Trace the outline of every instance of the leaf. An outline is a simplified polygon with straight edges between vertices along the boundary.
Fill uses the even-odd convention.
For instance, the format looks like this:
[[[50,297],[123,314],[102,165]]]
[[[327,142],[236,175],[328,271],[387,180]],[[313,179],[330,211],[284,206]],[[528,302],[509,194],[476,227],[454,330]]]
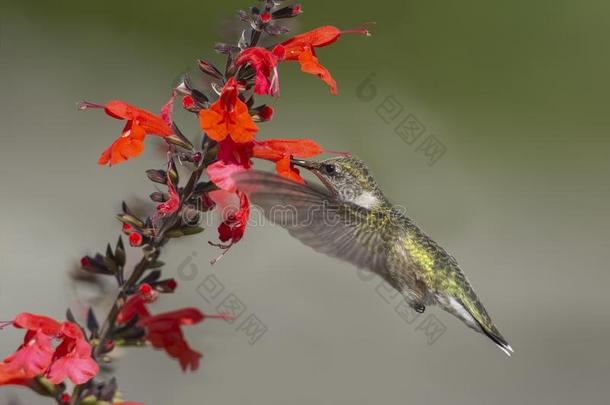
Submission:
[[[165,234],[166,237],[169,238],[179,238],[183,236],[184,236],[184,234],[180,228],[173,228],[175,229],[168,230]]]
[[[157,260],[148,265],[148,268],[151,269],[155,269],[163,267],[165,264],[165,262]]]
[[[188,236],[198,234],[204,231],[204,227],[194,226],[192,227],[183,227],[181,231],[182,231],[183,235]]]
[[[161,276],[161,274],[162,274],[160,270],[155,270],[151,272],[150,272],[146,277],[139,282],[142,284],[146,283],[148,284],[152,284],[158,280]]]
[[[198,60],[198,65],[201,71],[217,79],[222,79],[223,77],[222,73],[220,71],[216,66],[209,62],[204,60]]]
[[[107,246],[106,252],[106,256],[115,262],[116,262],[116,257],[115,259],[114,253],[111,247],[110,243],[108,243]]]
[[[117,219],[123,223],[131,225],[137,228],[142,228],[146,227],[146,225],[143,221],[136,217],[132,215],[128,214],[119,214],[121,215],[117,215]]]
[[[168,165],[168,176],[170,181],[176,186],[179,184],[179,175],[175,162],[173,158],[170,158]]]
[[[71,310],[72,309],[67,309],[66,314],[66,319],[70,322],[77,324],[77,322]]]
[[[191,95],[195,101],[199,104],[205,106],[208,102],[209,104],[209,99],[205,94],[200,91],[196,89],[192,89],[191,91]]]
[[[118,270],[118,267],[115,261],[111,258],[107,256],[106,256],[102,259],[104,260],[104,264],[111,274],[116,274]]]
[[[97,336],[97,333],[99,329],[99,323],[94,313],[92,308],[90,306],[87,316],[87,322],[86,320],[87,329],[93,334],[91,335]]]
[[[125,266],[126,260],[125,248],[121,237],[120,235],[115,249],[114,255],[116,260],[117,265],[121,267]]]
[[[110,381],[106,383],[101,387],[97,396],[99,400],[111,402],[114,398],[117,392],[118,388],[117,382],[114,376]]]
[[[206,182],[198,182],[194,188],[193,193],[194,196],[200,196],[204,194],[205,193],[213,191],[218,190],[218,188],[213,182],[210,181]]]
[[[166,181],[167,177],[166,171],[162,170],[151,169],[146,171],[146,174],[149,179],[150,180],[156,183],[163,184],[165,185],[167,180]]]
[[[81,260],[81,267],[84,271],[95,274],[106,275],[112,275],[113,273],[107,268],[103,262],[103,257],[98,253],[95,258],[87,256]]]
[[[168,141],[167,142],[185,149],[193,150],[193,144],[183,135],[173,134],[162,138]],[[176,127],[174,123],[174,132]]]
[[[154,192],[150,194],[150,199],[155,202],[160,203],[166,202],[168,199],[168,198],[167,194],[160,192]]]
[[[289,28],[285,26],[277,24],[269,24],[264,27],[265,32],[268,34],[272,36],[276,36],[285,34],[291,31],[290,30]]]
[[[122,328],[115,331],[112,335],[112,340],[116,341],[120,339],[123,340],[137,340],[142,339],[146,336],[146,332],[143,328],[135,327],[129,328]]]
[[[123,200],[122,205],[122,209],[123,213],[130,215],[131,215],[135,216],[128,207],[126,203]]]

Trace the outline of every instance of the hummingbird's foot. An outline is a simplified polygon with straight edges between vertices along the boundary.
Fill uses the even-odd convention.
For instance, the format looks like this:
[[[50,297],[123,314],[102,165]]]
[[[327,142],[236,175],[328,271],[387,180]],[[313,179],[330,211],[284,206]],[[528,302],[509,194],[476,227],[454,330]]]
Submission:
[[[425,309],[425,306],[421,304],[414,304],[413,307],[416,312],[422,314],[420,313],[424,313]]]

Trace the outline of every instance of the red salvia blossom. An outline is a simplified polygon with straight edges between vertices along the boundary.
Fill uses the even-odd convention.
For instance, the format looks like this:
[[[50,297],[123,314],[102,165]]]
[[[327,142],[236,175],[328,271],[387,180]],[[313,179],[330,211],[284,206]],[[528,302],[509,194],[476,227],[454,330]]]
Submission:
[[[314,157],[325,151],[315,142],[308,139],[268,139],[268,140],[257,142],[254,147],[253,152],[254,157],[270,160],[276,162],[276,171],[282,176],[303,184],[304,182],[298,171],[291,162],[291,157],[306,158]]]
[[[121,310],[118,316],[117,321],[118,324],[125,324],[136,316],[140,319],[150,318],[151,314],[146,306],[146,300],[139,294],[132,296],[126,301]]]
[[[7,371],[7,365],[4,363],[0,363],[0,386],[13,385],[19,385],[26,386],[30,383],[31,379],[27,377],[25,371],[21,370],[15,372],[11,372]]]
[[[60,323],[50,318],[27,313],[23,313],[18,315],[12,323],[17,328],[22,328],[27,330],[23,343],[14,354],[5,359],[1,364],[4,372],[10,375],[19,375],[25,378],[32,378],[44,374],[53,384],[58,384],[69,378],[74,384],[82,384],[93,378],[99,372],[99,367],[91,355],[91,347],[82,333],[79,326],[71,322]],[[54,348],[53,339],[62,340],[58,347]]]
[[[237,80],[232,76],[226,83],[223,88],[220,98],[207,109],[203,109],[199,113],[200,126],[208,134],[210,138],[216,141],[221,141],[230,136],[235,142],[242,143],[252,141],[258,129],[249,113],[247,105],[242,101],[238,97],[239,92]]]
[[[51,362],[53,355],[53,345],[52,336],[47,335],[40,330],[36,331],[31,330],[27,332],[24,338],[23,343],[16,352],[4,360],[8,372],[15,373],[19,371],[23,371],[27,377],[31,378],[44,373],[48,368]]]
[[[315,142],[308,139],[271,139],[249,143],[238,144],[228,139],[219,144],[218,161],[208,166],[207,171],[209,178],[220,188],[227,191],[235,191],[235,183],[232,177],[237,173],[248,170],[252,167],[251,157],[275,161],[278,174],[301,183],[304,182],[290,161],[290,157],[307,158],[314,157],[326,151]]]
[[[54,384],[58,384],[62,382],[67,378],[76,384],[81,384],[90,380],[99,372],[99,366],[91,356],[92,349],[90,344],[86,340],[79,326],[70,322],[66,322],[62,324],[60,332],[63,338],[62,342],[56,349],[54,354],[52,363],[47,373],[47,378]]]
[[[207,170],[208,178],[220,188],[224,190],[234,192],[235,190],[235,183],[232,179],[233,175],[239,172],[250,169],[252,165],[251,159],[254,142],[240,143],[236,143],[231,138],[227,138],[220,142],[216,162],[208,166]]]
[[[296,36],[282,43],[285,54],[285,60],[294,61],[298,61],[303,72],[316,75],[329,85],[332,94],[337,96],[337,86],[329,71],[320,63],[315,53],[315,48],[324,47],[331,44],[339,39],[340,35],[346,33],[357,33],[365,35],[370,35],[367,29],[359,29],[342,31],[335,27],[331,26],[324,26]]]
[[[146,306],[147,300],[142,293],[133,296],[127,301],[119,314],[118,320],[119,324],[125,324],[137,315],[139,319],[137,325],[146,331],[145,339],[158,349],[163,349],[169,356],[178,360],[183,370],[196,370],[199,365],[199,359],[203,356],[189,346],[181,330],[182,325],[193,325],[202,321],[206,318],[228,319],[226,315],[207,315],[195,308],[188,308],[155,315],[151,315]],[[149,288],[144,288],[145,292]]]
[[[254,90],[256,94],[266,95],[266,94],[274,96],[279,93],[279,81],[277,67],[279,60],[283,59],[285,55],[283,46],[277,46],[271,51],[261,47],[248,48],[241,52],[235,62],[238,67],[246,64],[250,64],[256,73]]]
[[[176,212],[180,207],[180,197],[175,185],[170,178],[168,169],[167,180],[168,192],[169,196],[168,200],[164,202],[157,205],[156,211],[155,220],[172,214]]]
[[[108,115],[114,118],[128,120],[121,135],[107,150],[103,152],[98,162],[99,164],[104,165],[108,164],[114,165],[140,155],[144,149],[143,141],[147,135],[154,135],[165,137],[172,135],[174,130],[160,117],[148,111],[136,107],[122,101],[114,100],[107,103],[105,106],[86,102],[82,102],[79,107],[81,109],[96,108],[103,108]]]
[[[239,209],[235,212],[230,214],[226,217],[218,228],[219,238],[222,242],[229,243],[227,248],[241,240],[245,232],[250,212],[250,208],[249,201],[245,193],[237,192],[239,199]]]

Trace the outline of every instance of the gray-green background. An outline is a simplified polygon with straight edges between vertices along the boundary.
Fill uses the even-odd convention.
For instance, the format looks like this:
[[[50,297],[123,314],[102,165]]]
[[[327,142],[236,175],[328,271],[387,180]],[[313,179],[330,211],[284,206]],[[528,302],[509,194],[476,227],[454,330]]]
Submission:
[[[384,403],[437,404],[562,404],[607,402],[610,376],[609,215],[610,5],[607,1],[482,1],[390,0],[377,2],[305,1],[299,31],[327,23],[349,28],[368,21],[377,21],[372,38],[346,37],[318,54],[338,80],[340,95],[332,98],[324,84],[290,64],[281,67],[282,92],[275,121],[262,126],[261,137],[312,137],[330,149],[348,150],[368,161],[390,199],[403,206],[424,229],[456,256],[499,326],[517,352],[509,359],[486,340],[436,308],[429,309],[448,329],[432,346],[416,324],[406,324],[376,292],[377,282],[362,282],[349,265],[318,255],[273,226],[250,228],[244,240],[213,269],[207,262],[218,253],[206,243],[216,237],[215,230],[172,246],[165,255],[170,275],[189,257],[199,270],[196,280],[180,282],[179,294],[162,298],[154,310],[191,306],[214,310],[195,291],[206,275],[214,273],[269,329],[254,346],[235,326],[212,320],[187,329],[190,344],[206,353],[199,372],[186,375],[162,353],[144,349],[127,350],[117,363],[119,383],[127,399],[153,405],[176,403],[242,404],[361,404]],[[0,6],[0,168],[2,203],[0,213],[0,318],[7,319],[24,310],[61,317],[68,305],[80,316],[84,310],[66,276],[81,255],[103,249],[106,242],[117,238],[118,224],[112,218],[123,198],[133,202],[154,190],[142,172],[161,163],[152,139],[143,157],[110,169],[95,165],[100,152],[118,135],[122,124],[94,111],[77,113],[75,103],[82,99],[103,102],[116,97],[155,111],[165,101],[174,79],[200,56],[220,60],[210,49],[236,9],[248,6],[249,1],[37,1],[3,0]],[[392,95],[448,148],[446,154],[432,167],[415,147],[405,144],[374,111],[382,100]],[[374,72],[379,98],[367,104],[356,97],[357,84]],[[0,332],[1,358],[14,350],[22,334],[8,329]],[[21,390],[1,389],[0,400],[18,397],[26,404],[50,403]],[[184,128],[195,130],[192,118]]]

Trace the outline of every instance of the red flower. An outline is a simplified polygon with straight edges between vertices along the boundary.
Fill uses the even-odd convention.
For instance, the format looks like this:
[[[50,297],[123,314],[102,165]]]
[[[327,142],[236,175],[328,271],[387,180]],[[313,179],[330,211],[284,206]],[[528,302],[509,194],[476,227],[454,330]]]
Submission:
[[[51,363],[53,352],[52,337],[40,331],[32,331],[26,333],[23,343],[14,354],[4,360],[7,372],[12,373],[23,372],[26,377],[31,378],[43,374],[48,368]]]
[[[227,315],[207,315],[194,308],[188,308],[156,315],[151,315],[146,306],[146,302],[141,290],[140,293],[129,298],[119,314],[118,319],[118,324],[124,324],[139,315],[138,326],[145,329],[146,333],[145,339],[151,343],[155,348],[165,350],[168,355],[179,360],[181,366],[184,371],[188,369],[194,370],[198,368],[202,354],[190,348],[180,328],[183,325],[193,325],[202,321],[206,318],[227,319]]]
[[[22,313],[17,315],[15,319],[12,323],[17,328],[27,329],[29,331],[36,331],[40,330],[44,334],[52,336],[58,334],[61,328],[61,323],[49,317],[27,313]]]
[[[31,380],[31,378],[26,377],[26,373],[22,370],[15,372],[11,372],[7,371],[7,365],[4,363],[0,363],[0,386],[13,385],[18,385],[27,386]]]
[[[175,213],[179,209],[181,204],[179,195],[175,185],[170,178],[169,174],[170,170],[168,170],[167,179],[167,183],[169,196],[168,200],[164,202],[159,204],[156,209],[156,219]]]
[[[285,60],[294,61],[298,61],[303,72],[316,75],[329,85],[332,94],[336,96],[337,92],[336,82],[332,77],[327,69],[321,65],[315,53],[315,48],[323,47],[329,45],[338,40],[341,34],[346,33],[357,33],[365,35],[370,35],[367,29],[361,29],[342,31],[335,27],[331,26],[325,26],[296,36],[280,44],[285,48]]]
[[[238,98],[238,86],[236,78],[232,77],[226,83],[218,100],[208,109],[203,109],[199,112],[200,126],[213,140],[221,141],[230,136],[233,141],[240,143],[249,142],[253,140],[258,129],[254,123],[249,113],[247,105]]]
[[[70,322],[65,322],[62,326],[60,333],[63,335],[63,342],[57,347],[53,356],[53,361],[47,373],[47,377],[52,384],[59,384],[68,378],[75,384],[82,384],[90,380],[98,373],[99,369],[98,365],[91,356],[92,349],[90,344],[86,341],[79,326]]]
[[[124,324],[128,322],[136,316],[137,316],[141,319],[145,319],[151,316],[149,311],[146,306],[146,301],[142,296],[138,294],[130,297],[123,306],[117,318],[117,324]]]
[[[219,235],[219,239],[223,242],[229,242],[229,246],[225,247],[227,248],[236,243],[243,237],[250,212],[250,208],[249,201],[245,193],[237,192],[239,199],[239,209],[234,213],[228,214],[221,224],[218,229]]]
[[[243,143],[236,143],[230,137],[218,143],[218,148],[217,161],[207,167],[207,173],[210,180],[220,188],[224,190],[234,192],[236,187],[235,183],[232,179],[232,175],[241,171],[248,170],[252,167],[252,163],[250,159],[252,156],[253,142]]]
[[[60,384],[67,377],[75,384],[82,384],[93,378],[99,370],[99,366],[91,356],[91,347],[85,338],[79,326],[70,322],[60,323],[50,318],[27,313],[23,313],[18,315],[12,323],[16,328],[23,328],[27,330],[23,343],[14,354],[5,359],[0,365],[2,372],[15,377],[31,378],[45,374],[53,384]],[[58,339],[62,342],[55,349],[53,345],[53,339]]]
[[[113,118],[128,120],[121,135],[102,155],[97,163],[104,165],[108,164],[114,165],[140,155],[144,149],[143,141],[146,135],[155,135],[163,137],[167,137],[173,134],[172,128],[160,117],[148,111],[136,107],[122,101],[114,100],[107,103],[105,106],[84,102],[80,103],[80,109],[97,108],[104,108],[106,113]]]
[[[199,367],[199,360],[202,356],[200,353],[191,349],[185,339],[180,327],[182,325],[192,325],[203,320],[204,316],[201,312],[193,308],[188,308],[180,310],[156,315],[140,321],[138,325],[145,328],[147,332],[146,339],[156,348],[165,350],[169,356],[178,360],[184,372],[189,368],[194,371]]]
[[[276,162],[276,171],[282,176],[293,180],[300,183],[305,183],[298,171],[291,162],[291,157],[307,158],[314,157],[325,151],[314,141],[307,139],[270,139],[256,143],[253,149],[253,153],[254,157],[270,160]]]
[[[261,47],[248,48],[241,52],[234,63],[238,66],[246,64],[250,64],[256,73],[254,90],[256,94],[266,95],[267,94],[274,96],[279,92],[279,81],[277,69],[278,61],[284,58],[284,48],[281,46],[277,46],[271,51]],[[271,76],[271,81],[268,77]]]

